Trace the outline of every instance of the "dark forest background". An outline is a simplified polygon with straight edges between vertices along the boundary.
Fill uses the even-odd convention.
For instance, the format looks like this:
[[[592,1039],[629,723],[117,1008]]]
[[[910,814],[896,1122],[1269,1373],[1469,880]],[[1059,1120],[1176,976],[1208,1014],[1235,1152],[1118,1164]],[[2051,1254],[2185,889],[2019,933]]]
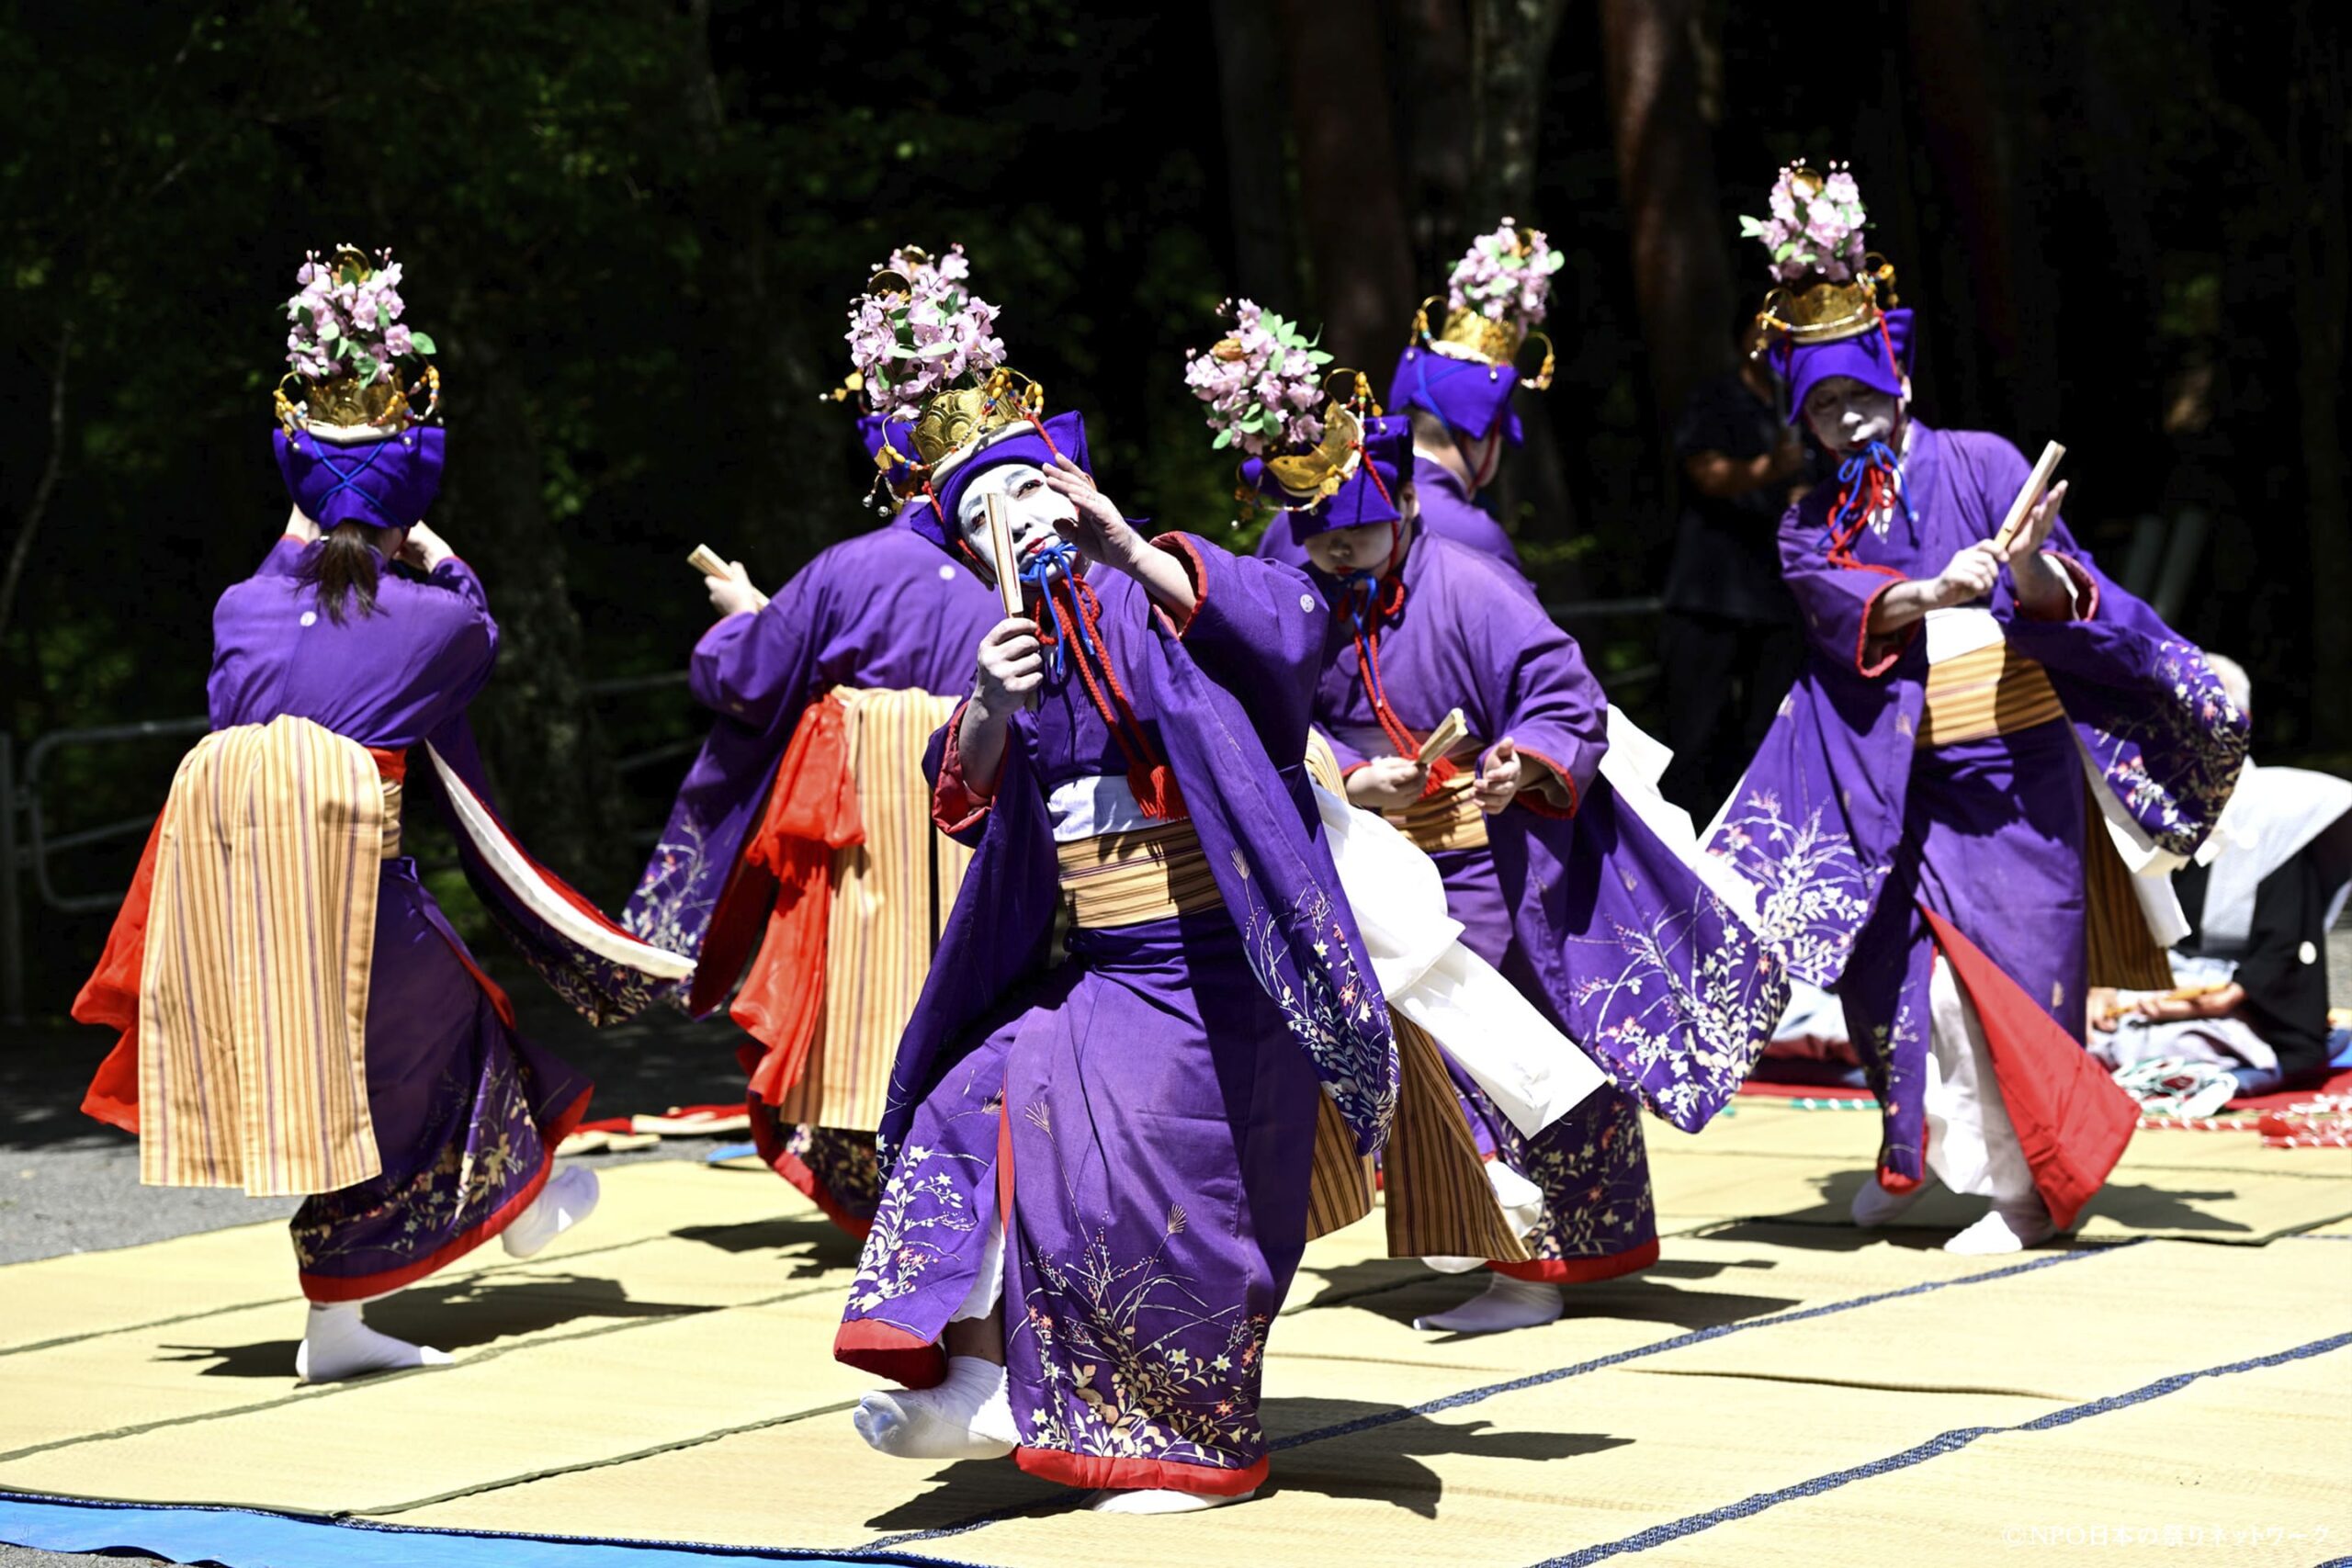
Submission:
[[[2352,539],[2345,458],[2346,61],[2336,6],[2313,0],[1919,0],[1915,5],[1734,6],[1715,0],[1210,0],[1144,9],[1060,0],[801,5],[729,0],[272,0],[232,6],[84,1],[0,6],[0,727],[15,737],[201,712],[211,600],[274,540],[287,506],[268,454],[269,398],[300,254],[341,242],[395,247],[413,321],[441,344],[452,458],[435,525],[482,570],[507,636],[502,671],[477,714],[509,811],[538,852],[608,900],[625,889],[699,724],[675,685],[591,694],[589,683],[678,671],[709,612],[683,555],[705,539],[773,581],[873,516],[858,504],[869,471],[827,389],[846,371],[842,307],[892,245],[965,243],[1017,365],[1088,417],[1099,474],[1131,512],[1215,535],[1232,515],[1229,465],[1212,452],[1180,372],[1231,293],[1327,326],[1327,344],[1384,383],[1413,312],[1470,237],[1505,214],[1545,228],[1566,254],[1549,324],[1561,364],[1501,481],[1502,513],[1555,603],[1654,594],[1679,503],[1668,432],[1690,388],[1732,364],[1734,321],[1762,292],[1761,249],[1735,238],[1784,159],[1850,160],[1920,327],[1917,407],[1929,422],[2067,442],[2075,529],[2120,560],[2137,518],[2201,513],[2210,528],[2181,629],[2254,671],[2259,752],[2340,766],[2352,752]],[[183,742],[58,752],[42,784],[51,832],[153,812]],[[61,1009],[105,932],[96,916],[32,920],[36,1008]],[[1573,625],[1642,716],[1650,624],[1599,614]],[[134,840],[60,866],[71,892],[121,886]]]

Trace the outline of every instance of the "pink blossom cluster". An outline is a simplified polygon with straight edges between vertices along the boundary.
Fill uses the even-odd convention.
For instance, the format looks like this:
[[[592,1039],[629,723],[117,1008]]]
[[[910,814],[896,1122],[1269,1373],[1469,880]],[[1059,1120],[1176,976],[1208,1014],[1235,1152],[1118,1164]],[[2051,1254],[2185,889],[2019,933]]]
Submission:
[[[387,249],[379,252],[372,268],[353,254],[322,262],[315,251],[308,254],[297,275],[301,290],[286,302],[287,318],[293,323],[287,339],[287,360],[293,371],[311,380],[325,380],[347,374],[363,384],[391,377],[395,360],[413,355],[431,355],[436,351],[432,338],[401,323],[405,305],[398,289],[402,271]]]
[[[1520,231],[1511,218],[1504,217],[1496,231],[1478,237],[1452,271],[1448,282],[1449,311],[1469,309],[1492,321],[1515,321],[1523,330],[1540,323],[1545,317],[1552,277],[1564,265],[1564,254],[1551,248],[1546,234],[1537,230]]]
[[[967,288],[969,267],[959,244],[933,262],[904,248],[893,252],[884,269],[898,273],[910,286],[908,291],[866,292],[854,301],[846,340],[872,410],[888,417],[912,418],[928,397],[954,386],[984,378],[1002,364],[1006,348],[991,332],[1000,310]]]
[[[1321,373],[1333,358],[1298,328],[1246,299],[1221,306],[1233,316],[1234,330],[1206,351],[1188,351],[1185,380],[1204,407],[1217,449],[1237,446],[1251,457],[1316,445],[1323,438]]]
[[[1833,162],[1826,177],[1815,174],[1801,162],[1782,167],[1771,190],[1767,219],[1741,218],[1742,236],[1761,239],[1771,254],[1770,273],[1779,283],[1795,283],[1817,276],[1837,283],[1849,282],[1865,267],[1867,215],[1849,167]]]

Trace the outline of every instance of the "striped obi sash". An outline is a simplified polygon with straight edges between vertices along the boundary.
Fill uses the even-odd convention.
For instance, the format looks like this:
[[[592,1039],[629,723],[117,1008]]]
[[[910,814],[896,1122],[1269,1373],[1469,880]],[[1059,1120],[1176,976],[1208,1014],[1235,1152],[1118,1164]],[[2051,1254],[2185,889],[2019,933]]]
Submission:
[[[760,829],[746,852],[782,875],[765,938],[732,1008],[732,1016],[769,1049],[752,1071],[752,1091],[777,1108],[779,1119],[860,1132],[878,1126],[897,1047],[930,969],[941,930],[970,863],[971,852],[934,829],[922,755],[933,734],[952,715],[956,699],[913,689],[834,688],[803,716]]]
[[[141,1180],[147,1185],[240,1187],[255,1197],[333,1192],[378,1175],[380,1168],[367,1092],[365,1039],[380,862],[399,854],[402,754],[373,752],[306,719],[286,716],[209,734],[180,763],[158,831],[139,991]]]
[[[1074,926],[1083,929],[1107,929],[1135,925],[1222,906],[1222,897],[1193,823],[1187,818],[1137,829],[1114,831],[1057,843],[1060,886]]]
[[[2026,730],[2064,716],[2064,708],[2042,667],[2002,640],[1930,664],[1925,684],[1925,698],[1916,746],[1925,748],[1950,745]]]

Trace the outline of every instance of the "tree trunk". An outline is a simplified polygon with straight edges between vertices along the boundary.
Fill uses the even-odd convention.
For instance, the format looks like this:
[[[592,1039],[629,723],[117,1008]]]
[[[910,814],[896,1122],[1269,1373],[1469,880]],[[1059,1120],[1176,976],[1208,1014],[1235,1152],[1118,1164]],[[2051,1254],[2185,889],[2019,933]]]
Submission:
[[[2311,570],[2312,742],[2330,750],[2352,747],[2352,705],[2342,699],[2344,682],[2352,673],[2352,623],[2340,598],[2352,581],[2352,497],[2347,496],[2342,400],[2348,296],[2352,296],[2352,243],[2346,214],[2346,85],[2344,56],[2329,46],[2307,0],[2296,9],[2295,46],[2289,57],[2300,62],[2288,89],[2288,126],[2284,152],[2289,194],[2301,212],[2290,247],[2295,284],[2301,465],[2305,479],[2306,530]]]
[[[1254,299],[1281,311],[1293,308],[1299,286],[1291,232],[1290,151],[1285,130],[1287,107],[1275,18],[1260,0],[1214,0],[1212,12],[1219,75],[1219,98],[1227,163],[1225,182],[1229,199],[1238,297]]]
[[[1390,16],[1400,47],[1399,118],[1395,129],[1401,139],[1410,237],[1418,291],[1425,295],[1439,282],[1486,215],[1471,206],[1477,166],[1475,154],[1481,96],[1474,85],[1472,0],[1393,0]]]
[[[9,550],[4,576],[0,576],[0,649],[5,649],[6,632],[12,624],[14,608],[38,534],[51,502],[62,470],[66,448],[65,406],[68,374],[74,332],[74,319],[68,315],[61,324],[51,376],[48,411],[49,453]]]
[[[790,326],[806,310],[779,308],[771,276],[771,248],[762,170],[739,166],[725,122],[723,99],[709,49],[709,0],[653,0],[676,31],[679,80],[689,136],[700,157],[690,197],[699,232],[713,335],[710,344],[728,396],[707,402],[714,443],[729,452],[727,506],[737,515],[732,536],[764,547],[763,567],[772,573],[793,570],[856,526],[860,498],[836,484],[841,465],[804,462],[806,429],[822,394],[839,377],[822,374]],[[832,413],[846,445],[854,409]]]
[[[1485,231],[1504,215],[1532,222],[1529,213],[1539,152],[1543,91],[1554,46],[1567,0],[1469,0],[1471,100],[1473,111],[1470,198],[1471,220],[1476,231]]]
[[[1909,82],[1918,96],[1919,121],[1939,192],[1954,212],[1970,288],[1965,316],[1974,343],[1959,347],[1962,363],[1971,366],[1961,407],[1948,416],[2024,435],[2049,430],[2055,420],[2059,382],[2051,291],[2026,255],[2022,216],[2032,209],[2020,200],[2004,84],[2031,64],[2003,50],[1996,60],[1977,0],[1922,0],[1908,12]],[[1949,281],[1936,293],[1947,317],[1953,316]]]
[[[1726,330],[1734,299],[1725,254],[1727,222],[1714,186],[1711,145],[1700,110],[1698,70],[1692,31],[1698,10],[1696,0],[1600,0],[1602,46],[1622,199],[1625,204],[1637,304],[1646,343],[1654,410],[1662,430],[1670,425],[1693,386],[1731,367],[1734,347]]]
[[[594,898],[608,905],[631,886],[638,867],[622,813],[618,779],[582,683],[584,636],[565,577],[563,541],[545,513],[537,444],[519,378],[494,336],[498,310],[474,308],[470,289],[454,290],[445,356],[458,415],[438,524],[456,548],[480,573],[503,637],[498,669],[478,706],[478,734],[506,818],[537,855]]]
[[[1386,76],[1378,10],[1367,0],[1333,4],[1306,0],[1281,0],[1280,10],[1304,226],[1326,347],[1337,356],[1337,366],[1363,369],[1381,390],[1409,327],[1413,299],[1413,267],[1387,105]]]

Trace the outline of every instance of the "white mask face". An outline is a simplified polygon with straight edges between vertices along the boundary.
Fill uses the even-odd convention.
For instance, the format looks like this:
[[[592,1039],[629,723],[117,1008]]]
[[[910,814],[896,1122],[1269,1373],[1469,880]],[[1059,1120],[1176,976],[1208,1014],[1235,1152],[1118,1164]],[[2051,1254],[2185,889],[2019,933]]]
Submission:
[[[1855,456],[1874,442],[1893,443],[1901,423],[1905,401],[1849,377],[1838,376],[1817,382],[1808,390],[1801,413],[1821,446],[1840,457]]]
[[[1005,463],[987,470],[975,479],[959,500],[956,522],[959,533],[979,564],[982,575],[993,582],[993,558],[987,521],[986,498],[992,494],[1004,497],[1015,559],[1023,559],[1035,548],[1053,542],[1057,536],[1057,523],[1076,523],[1077,513],[1074,504],[1046,485],[1039,467],[1025,463]]]

